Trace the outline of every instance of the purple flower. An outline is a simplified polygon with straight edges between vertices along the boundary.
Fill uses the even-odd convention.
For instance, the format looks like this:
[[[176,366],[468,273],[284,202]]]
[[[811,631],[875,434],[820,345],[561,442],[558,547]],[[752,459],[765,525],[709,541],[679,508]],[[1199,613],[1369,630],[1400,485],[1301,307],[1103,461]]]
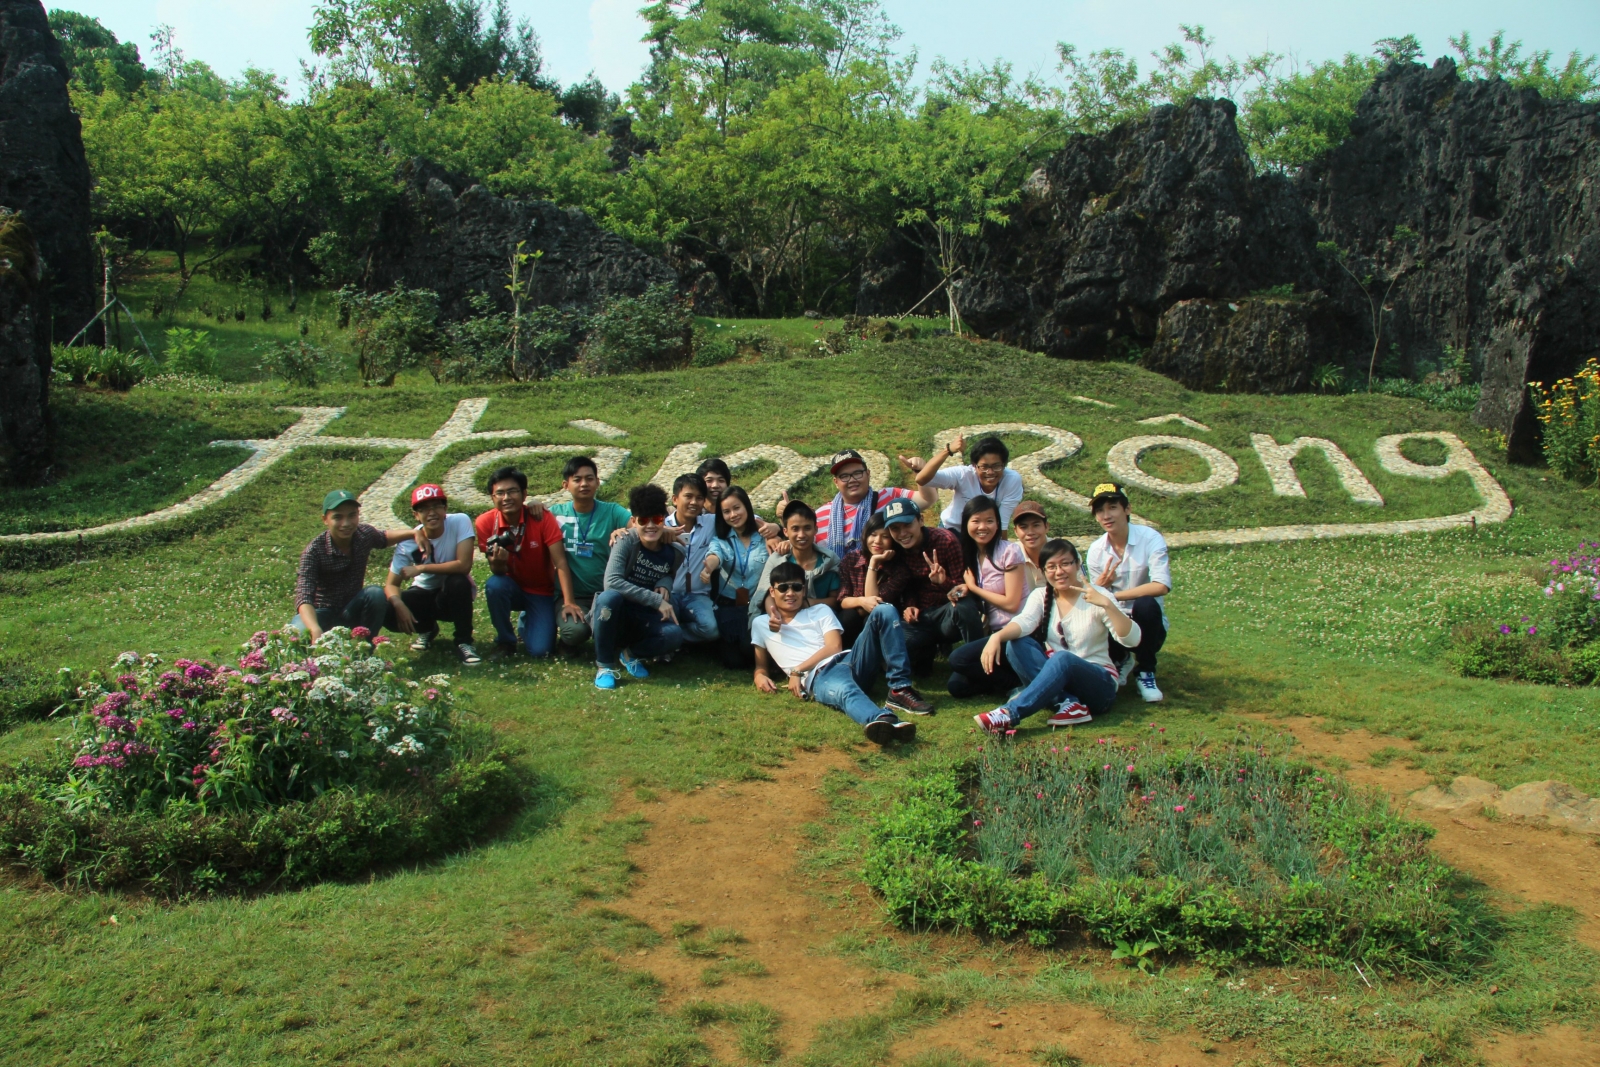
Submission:
[[[185,678],[191,681],[209,681],[213,676],[213,671],[209,668],[200,664],[192,664],[185,669],[184,674]]]
[[[195,730],[198,726],[192,721],[186,721],[181,724],[181,728],[185,730]]]
[[[1528,635],[1532,636],[1537,634],[1537,626],[1529,626],[1527,630]]]
[[[1510,626],[1506,624],[1502,624],[1499,628],[1499,632],[1504,635],[1509,635],[1512,631]]]

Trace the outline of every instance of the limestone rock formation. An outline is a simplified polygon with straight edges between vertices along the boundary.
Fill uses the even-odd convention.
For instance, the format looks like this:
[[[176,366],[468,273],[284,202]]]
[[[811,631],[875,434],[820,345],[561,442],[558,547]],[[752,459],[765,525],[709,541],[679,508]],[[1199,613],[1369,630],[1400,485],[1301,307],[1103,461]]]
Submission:
[[[1309,368],[1327,361],[1364,374],[1373,349],[1372,308],[1387,290],[1380,356],[1410,367],[1439,363],[1447,345],[1464,351],[1484,373],[1478,421],[1508,434],[1514,457],[1532,458],[1538,438],[1524,383],[1569,375],[1600,347],[1600,105],[1549,101],[1500,81],[1462,81],[1449,59],[1432,66],[1391,65],[1361,99],[1349,138],[1291,179],[1255,173],[1236,130],[1231,103],[1203,100],[1162,108],[1104,134],[1075,138],[1025,184],[1009,225],[991,228],[955,298],[963,316],[980,334],[1067,358],[1128,357],[1149,349],[1148,364],[1197,388],[1273,391],[1306,387]],[[1300,299],[1254,304],[1249,294],[1287,286]],[[1342,257],[1358,278],[1374,278],[1367,293],[1339,264]],[[881,263],[862,287],[880,290]]]
[[[459,319],[471,313],[469,299],[475,293],[488,293],[503,310],[511,310],[511,296],[506,289],[509,258],[519,241],[526,242],[523,251],[543,254],[528,265],[533,274],[526,302],[570,308],[594,306],[615,295],[637,296],[654,284],[677,285],[678,275],[663,259],[645,253],[621,237],[604,230],[576,209],[564,209],[549,201],[507,199],[423,160],[409,163],[406,193],[400,204],[385,217],[379,238],[371,248],[364,283],[377,290],[398,284],[437,291],[444,316]]]
[[[92,317],[94,255],[90,246],[89,177],[78,117],[71,111],[67,89],[67,71],[39,0],[0,0],[0,418],[9,452],[9,472],[12,480],[34,484],[49,479],[51,451],[48,394],[51,334],[64,342]]]
[[[1227,101],[1196,100],[1181,107],[1165,106],[1102,135],[1076,137],[1036,175],[1010,225],[992,228],[972,276],[956,283],[956,301],[964,320],[980,334],[1065,358],[1101,358],[1131,354],[1152,344],[1164,312],[1183,299],[1236,300],[1258,289],[1288,282],[1315,289],[1313,262],[1315,228],[1286,178],[1255,175],[1235,123],[1235,108]]]
[[[1464,349],[1483,370],[1483,394],[1477,421],[1508,434],[1514,458],[1535,456],[1537,432],[1524,383],[1568,376],[1588,357],[1600,354],[1600,160],[1600,105],[1550,101],[1500,81],[1462,81],[1452,61],[1441,59],[1430,70],[1419,65],[1393,67],[1379,76],[1361,101],[1347,141],[1303,170],[1298,182],[1323,238],[1393,270],[1405,268],[1391,298],[1385,333],[1409,359],[1438,352],[1445,343]],[[1330,272],[1328,283],[1356,317],[1366,310],[1365,298]],[[1396,241],[1400,226],[1418,235],[1414,242]]]

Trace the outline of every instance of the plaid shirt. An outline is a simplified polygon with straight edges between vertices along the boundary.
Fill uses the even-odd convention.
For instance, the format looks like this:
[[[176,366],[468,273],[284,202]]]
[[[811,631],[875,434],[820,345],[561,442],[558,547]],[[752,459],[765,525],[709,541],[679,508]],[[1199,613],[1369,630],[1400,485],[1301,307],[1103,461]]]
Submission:
[[[906,605],[906,592],[914,579],[900,554],[886,565],[879,567],[877,585],[879,598],[902,610]],[[866,552],[854,551],[847,554],[840,567],[842,583],[842,597],[865,597],[867,569],[870,561]]]
[[[387,537],[383,531],[364,523],[358,525],[352,539],[349,554],[343,553],[334,546],[329,533],[325,532],[313,540],[301,554],[295,590],[295,607],[310,603],[315,609],[342,609],[362,591],[371,551],[387,547]]]
[[[901,554],[913,575],[907,604],[928,611],[946,602],[949,590],[962,581],[965,570],[965,561],[958,536],[952,532],[938,527],[925,526],[922,546],[908,550],[902,548]],[[945,572],[945,581],[937,586],[927,580],[930,569],[924,556],[929,551],[933,552]]]

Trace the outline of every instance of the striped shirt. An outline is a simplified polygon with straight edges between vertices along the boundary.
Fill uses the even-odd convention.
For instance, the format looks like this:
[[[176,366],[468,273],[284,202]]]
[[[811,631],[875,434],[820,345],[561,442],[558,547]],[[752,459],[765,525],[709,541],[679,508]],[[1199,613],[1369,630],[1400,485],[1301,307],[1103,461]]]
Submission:
[[[831,521],[833,501],[831,499],[816,508],[817,542],[827,544],[829,540],[829,525]],[[917,494],[912,490],[895,487],[876,489],[876,508],[881,508],[896,499],[913,499]],[[872,498],[872,490],[860,503],[852,504],[845,502],[843,506],[844,514],[843,521],[847,529],[853,526],[858,509]]]

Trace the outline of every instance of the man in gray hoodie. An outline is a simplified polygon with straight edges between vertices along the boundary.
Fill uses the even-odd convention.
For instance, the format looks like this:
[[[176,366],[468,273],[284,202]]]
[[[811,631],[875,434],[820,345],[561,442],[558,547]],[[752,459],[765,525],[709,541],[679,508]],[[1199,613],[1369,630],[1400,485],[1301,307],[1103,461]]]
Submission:
[[[618,688],[622,671],[643,680],[649,673],[642,661],[675,652],[683,643],[685,634],[678,623],[672,601],[674,578],[683,563],[685,549],[664,536],[668,502],[663,488],[648,483],[630,491],[629,506],[635,525],[624,533],[611,550],[605,573],[604,589],[595,596],[591,613],[597,661],[596,688],[607,690]]]

